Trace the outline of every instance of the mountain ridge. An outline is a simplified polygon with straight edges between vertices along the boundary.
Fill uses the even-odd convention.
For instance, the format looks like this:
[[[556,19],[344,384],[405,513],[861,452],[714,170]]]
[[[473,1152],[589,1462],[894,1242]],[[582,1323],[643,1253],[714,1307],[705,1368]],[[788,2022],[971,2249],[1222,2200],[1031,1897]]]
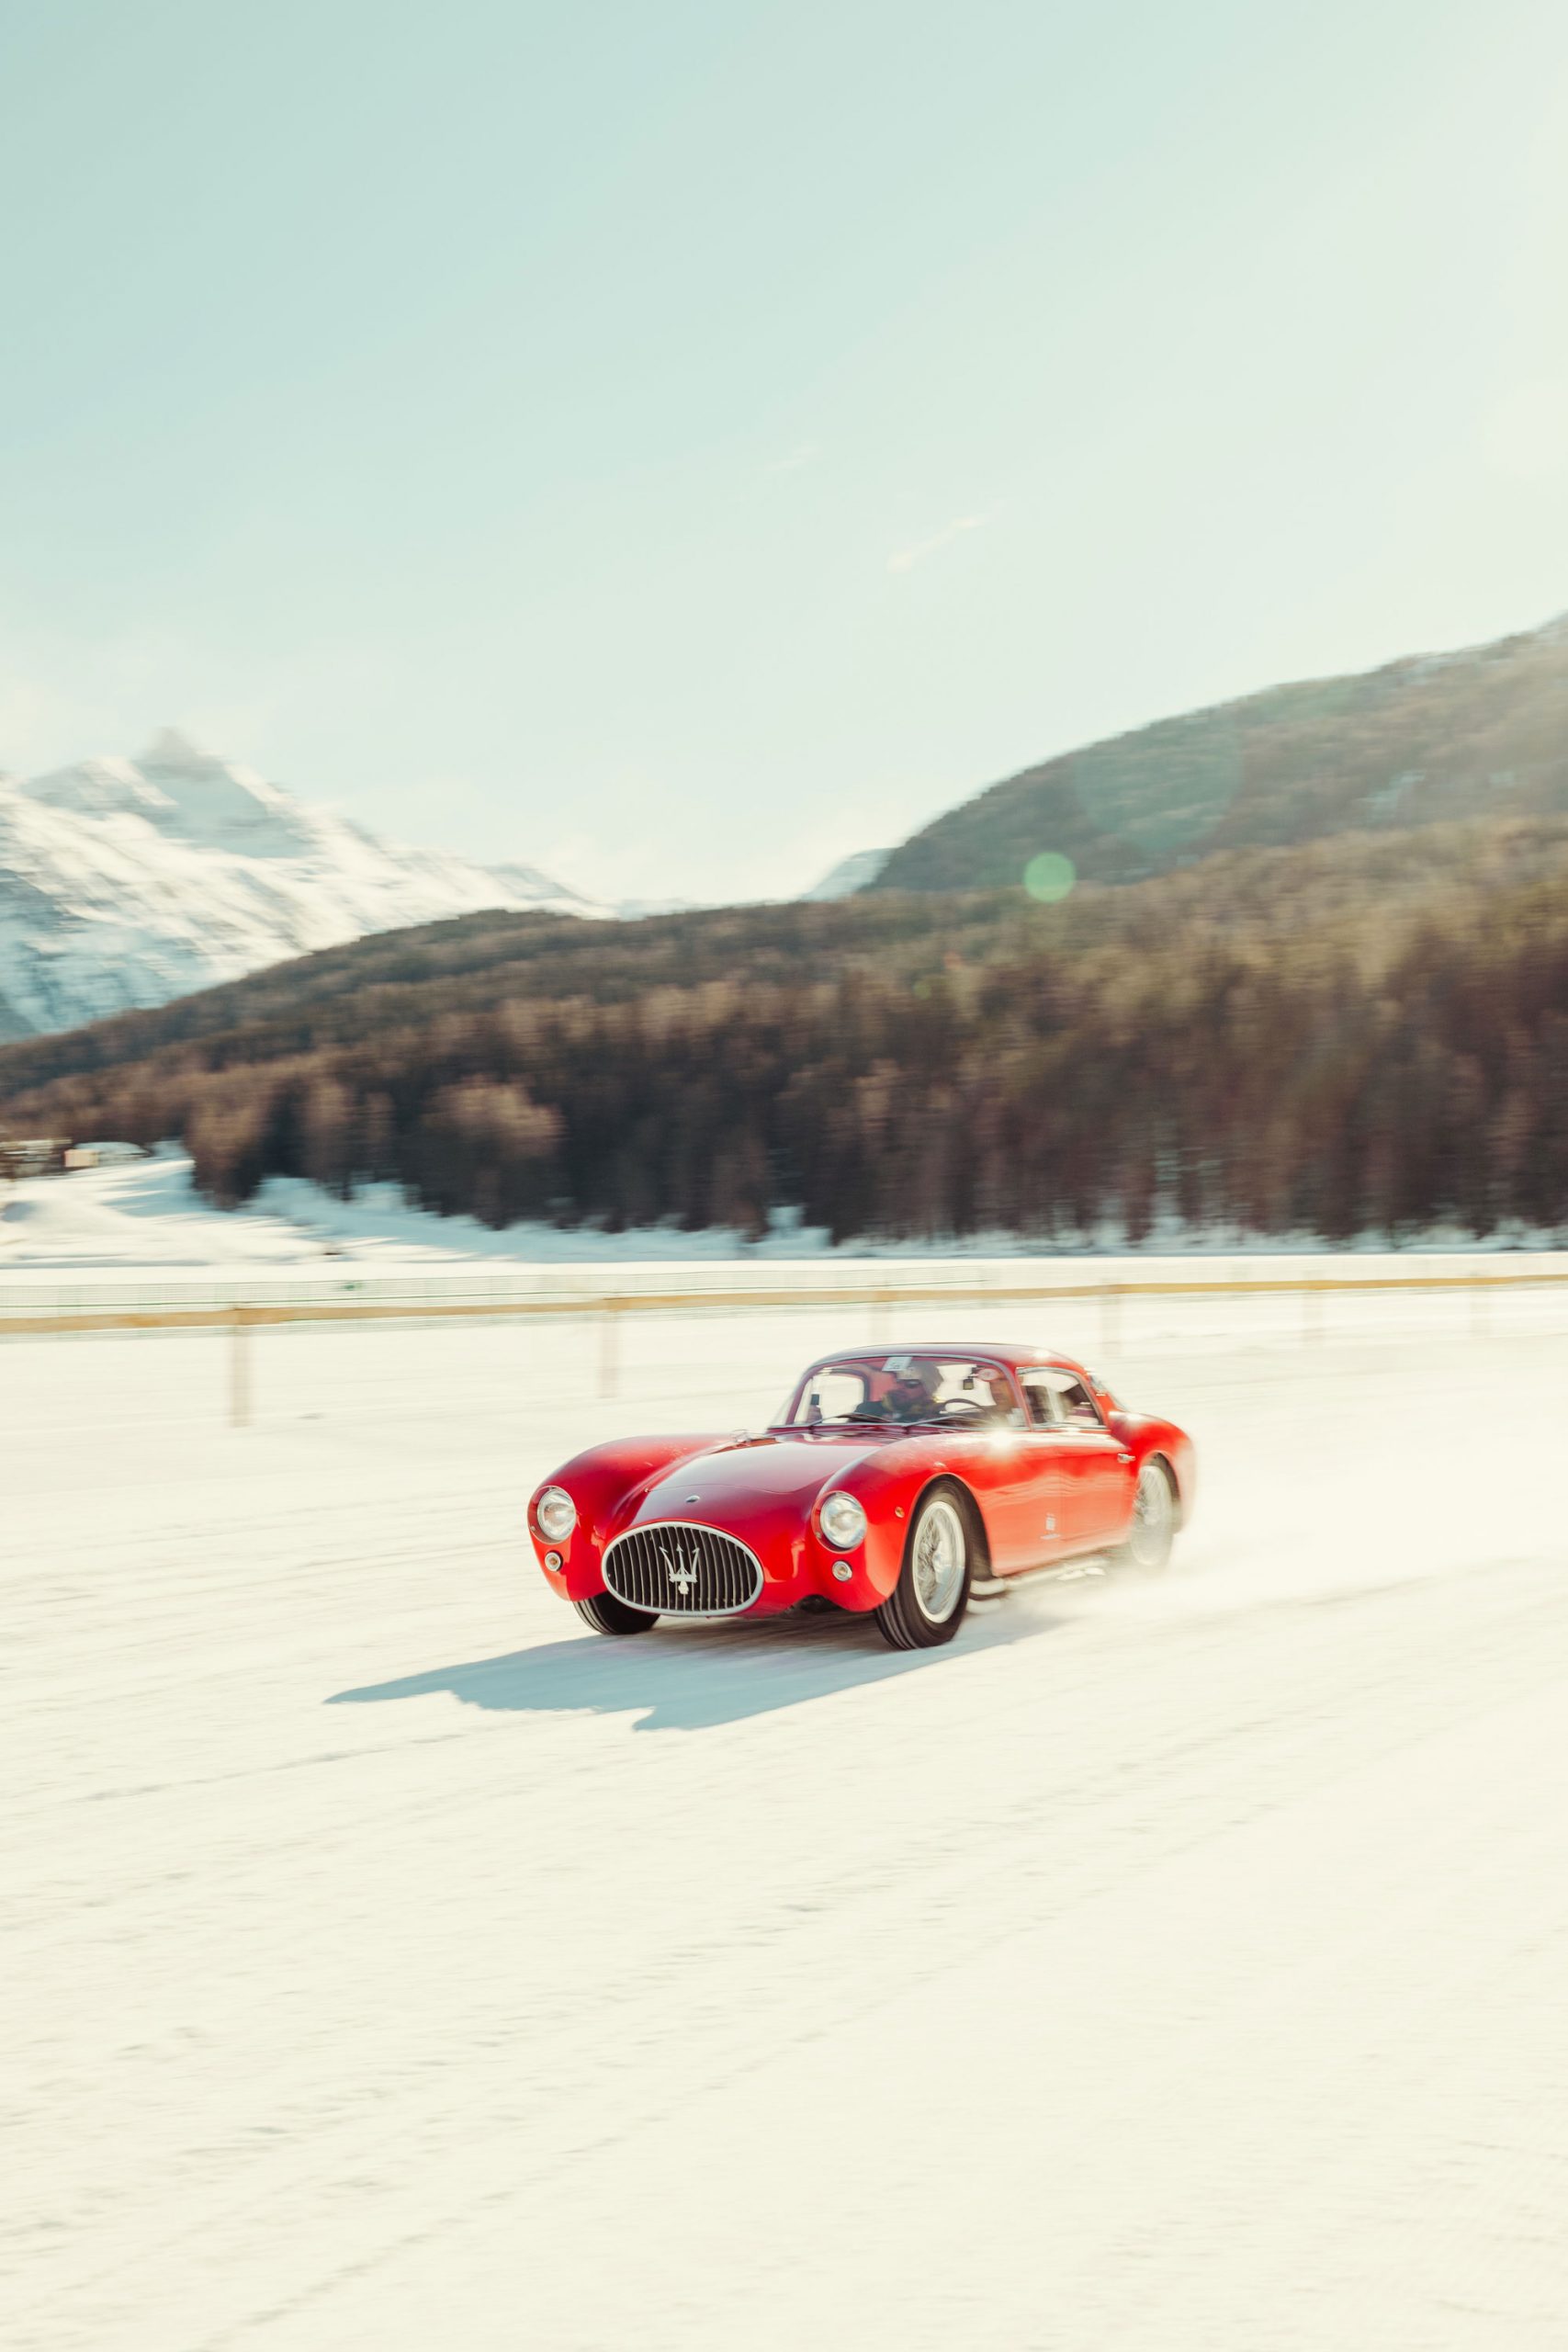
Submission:
[[[924,892],[1018,887],[1036,856],[1067,857],[1081,878],[1120,883],[1144,880],[1224,850],[1292,845],[1345,831],[1417,829],[1478,816],[1538,816],[1568,812],[1568,613],[1535,629],[1450,651],[1405,656],[1366,672],[1275,685],[1063,752],[994,784],[923,826],[891,853],[866,889]]]

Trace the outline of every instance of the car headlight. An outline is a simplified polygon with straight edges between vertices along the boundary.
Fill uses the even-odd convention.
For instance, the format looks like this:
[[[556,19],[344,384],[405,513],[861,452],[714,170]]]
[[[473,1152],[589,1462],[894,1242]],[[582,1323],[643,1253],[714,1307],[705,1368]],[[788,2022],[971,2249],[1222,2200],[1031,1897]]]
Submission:
[[[863,1506],[852,1495],[836,1490],[824,1499],[818,1510],[818,1524],[825,1540],[836,1549],[847,1550],[858,1544],[866,1532],[866,1517]]]
[[[571,1498],[561,1487],[552,1486],[543,1490],[536,1506],[535,1517],[541,1533],[553,1543],[560,1543],[570,1535],[577,1522],[577,1510]]]

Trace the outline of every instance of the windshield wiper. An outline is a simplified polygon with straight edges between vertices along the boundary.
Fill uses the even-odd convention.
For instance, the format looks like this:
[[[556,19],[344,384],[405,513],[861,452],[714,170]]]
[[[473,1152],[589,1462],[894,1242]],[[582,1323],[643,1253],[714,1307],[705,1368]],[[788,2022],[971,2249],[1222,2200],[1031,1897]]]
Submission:
[[[878,1416],[850,1414],[822,1419],[814,1422],[793,1422],[781,1425],[795,1431],[816,1431],[840,1430],[851,1425],[879,1427],[890,1426]]]

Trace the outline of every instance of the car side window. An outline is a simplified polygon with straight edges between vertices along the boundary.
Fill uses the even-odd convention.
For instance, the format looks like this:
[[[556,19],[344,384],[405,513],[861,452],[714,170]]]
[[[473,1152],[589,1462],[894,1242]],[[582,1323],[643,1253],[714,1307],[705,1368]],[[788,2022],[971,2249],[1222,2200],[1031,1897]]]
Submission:
[[[1075,1376],[1065,1376],[1058,1393],[1065,1418],[1071,1426],[1099,1429],[1104,1426],[1099,1408],[1085,1384]]]
[[[1106,1425],[1091,1392],[1077,1375],[1055,1369],[1025,1373],[1023,1382],[1032,1424],[1038,1427],[1062,1427],[1100,1430]]]

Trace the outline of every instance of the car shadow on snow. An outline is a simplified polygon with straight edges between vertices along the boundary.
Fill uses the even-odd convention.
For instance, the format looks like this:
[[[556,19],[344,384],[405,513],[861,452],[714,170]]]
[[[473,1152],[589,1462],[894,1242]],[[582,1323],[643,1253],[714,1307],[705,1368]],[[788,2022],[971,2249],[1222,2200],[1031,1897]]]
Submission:
[[[936,1668],[1051,1630],[1057,1622],[1019,1594],[1004,1609],[969,1620],[952,1646],[915,1652],[888,1651],[866,1621],[782,1617],[742,1632],[734,1626],[664,1626],[637,1639],[606,1639],[592,1634],[496,1657],[457,1664],[334,1693],[328,1704],[373,1704],[447,1692],[468,1705],[493,1712],[632,1714],[634,1731],[705,1730]]]

